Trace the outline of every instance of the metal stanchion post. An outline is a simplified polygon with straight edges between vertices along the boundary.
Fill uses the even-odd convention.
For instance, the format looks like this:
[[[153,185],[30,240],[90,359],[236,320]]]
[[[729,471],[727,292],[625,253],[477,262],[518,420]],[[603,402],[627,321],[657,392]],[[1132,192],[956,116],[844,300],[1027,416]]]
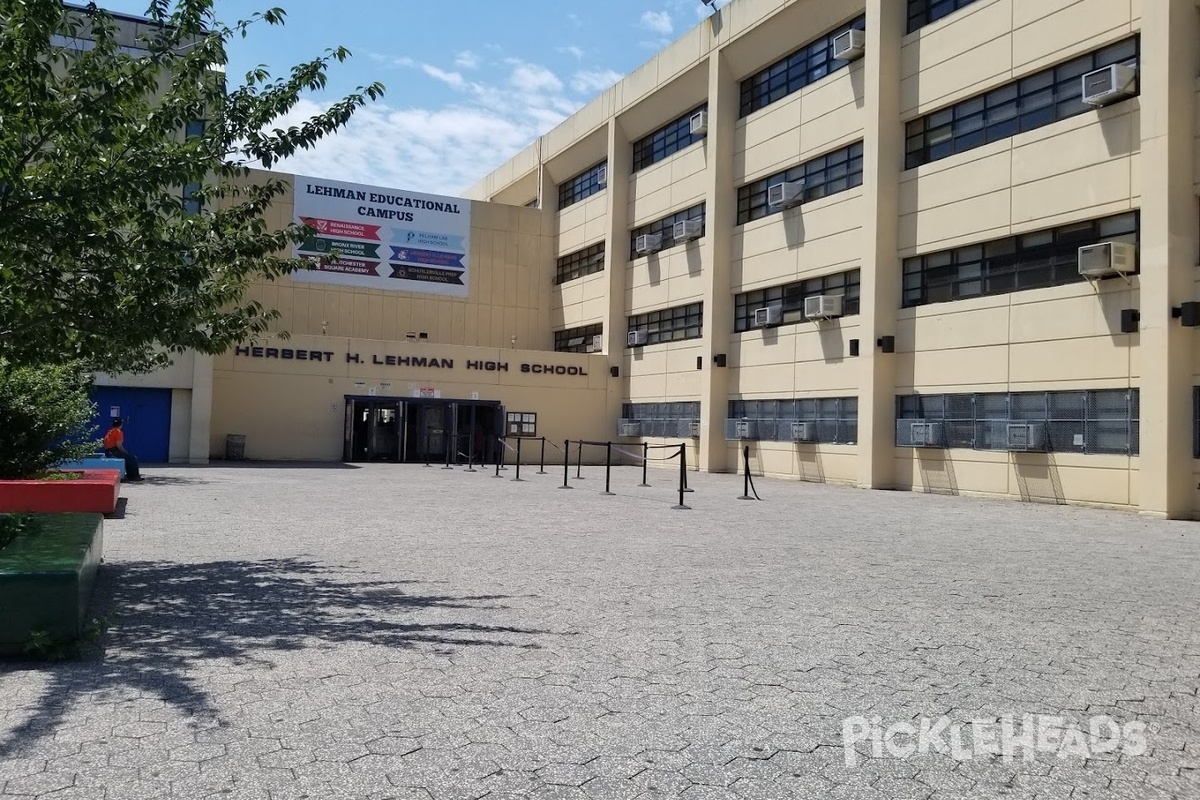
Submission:
[[[686,468],[686,446],[681,444],[679,453],[680,459],[680,473],[679,496],[679,503],[672,508],[680,510],[689,510],[689,507],[684,504],[684,500]]]
[[[694,489],[688,487],[687,480],[687,474],[685,469],[683,476],[683,492],[694,492]],[[686,442],[680,446],[686,451]]]
[[[608,442],[606,445],[606,458],[605,487],[603,495],[610,495],[614,494],[610,490],[611,459],[612,453],[612,443]]]
[[[496,436],[496,442],[498,446],[498,453],[496,461],[496,470],[493,477],[501,478],[500,471],[503,467],[503,463],[505,454],[503,443],[500,437]]]
[[[516,440],[517,442],[515,462],[515,477],[511,480],[521,482],[522,480],[520,476],[521,460],[521,454],[522,438],[517,436]]]
[[[743,470],[744,486],[743,495],[737,499],[744,500],[751,500],[755,498],[750,496],[749,489],[750,474],[749,473],[749,445],[745,445],[743,451]]]
[[[649,445],[643,441],[643,470],[641,487],[649,487],[648,478],[648,455]]]
[[[577,470],[576,479],[582,480],[583,478],[581,473],[583,440],[580,440],[579,445],[579,449],[577,455]]]
[[[429,439],[427,431],[423,437],[423,447],[425,454],[425,467],[431,467],[429,456]]]
[[[451,463],[451,450],[454,446],[453,440],[450,440],[450,446],[446,446],[445,442],[447,441],[446,437],[443,435],[444,448],[446,452],[446,462],[442,469],[445,470],[452,469]]]
[[[557,488],[566,489],[574,489],[569,484],[569,440],[564,440],[563,455],[563,463],[564,477],[563,484]]]
[[[475,472],[473,458],[474,454],[473,447],[473,441],[468,440],[468,466],[465,472]]]
[[[545,470],[545,456],[546,438],[543,436],[541,440],[539,470],[537,474],[542,475],[547,474]]]

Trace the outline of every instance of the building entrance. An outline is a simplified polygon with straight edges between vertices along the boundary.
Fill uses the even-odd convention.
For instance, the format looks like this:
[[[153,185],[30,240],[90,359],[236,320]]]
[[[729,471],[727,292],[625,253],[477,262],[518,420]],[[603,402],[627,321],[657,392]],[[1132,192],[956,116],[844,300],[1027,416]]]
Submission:
[[[380,398],[356,398],[346,397],[346,421],[343,458],[349,462],[399,461],[401,452],[402,418],[402,404],[398,399]]]
[[[502,434],[503,409],[498,401],[429,399],[411,400],[396,398],[346,396],[345,401],[346,414],[343,457],[346,462],[443,462],[458,463],[490,461],[498,457],[496,436]]]

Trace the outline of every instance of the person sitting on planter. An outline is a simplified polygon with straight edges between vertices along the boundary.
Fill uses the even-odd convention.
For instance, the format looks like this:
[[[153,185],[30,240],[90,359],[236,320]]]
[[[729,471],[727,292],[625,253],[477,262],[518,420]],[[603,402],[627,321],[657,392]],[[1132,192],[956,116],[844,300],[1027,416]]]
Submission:
[[[124,435],[122,430],[123,420],[115,417],[112,421],[112,426],[103,438],[104,453],[106,457],[124,459],[126,471],[126,481],[141,481],[138,459],[123,447]]]

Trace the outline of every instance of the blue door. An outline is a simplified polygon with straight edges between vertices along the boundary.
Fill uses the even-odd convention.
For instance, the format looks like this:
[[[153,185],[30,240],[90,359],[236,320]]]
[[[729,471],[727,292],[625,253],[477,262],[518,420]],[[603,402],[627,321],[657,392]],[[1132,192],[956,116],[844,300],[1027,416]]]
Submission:
[[[171,406],[171,389],[163,389],[99,386],[92,388],[91,397],[98,409],[94,423],[97,427],[97,438],[101,438],[111,425],[111,418],[116,415],[124,419],[125,448],[143,463],[167,463],[169,459],[169,449]]]

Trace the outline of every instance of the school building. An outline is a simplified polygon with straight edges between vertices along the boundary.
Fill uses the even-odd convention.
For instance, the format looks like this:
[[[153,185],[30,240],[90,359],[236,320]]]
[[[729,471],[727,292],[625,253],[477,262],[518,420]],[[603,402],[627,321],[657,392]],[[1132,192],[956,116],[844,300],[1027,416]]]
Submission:
[[[975,494],[1114,506],[1174,517],[1200,517],[1197,421],[1200,231],[1197,94],[1200,89],[1200,12],[1190,0],[734,0],[456,199],[295,176],[293,194],[271,210],[277,220],[312,219],[319,235],[301,249],[315,268],[254,289],[254,297],[281,311],[290,339],[248,343],[221,357],[184,359],[171,372],[141,379],[142,389],[172,392],[166,448],[171,459],[200,461],[223,455],[227,435],[244,436],[248,458],[419,460],[488,431],[546,437],[690,442],[689,458],[706,471],[733,471],[749,446],[753,468],[766,474],[870,488]]]

